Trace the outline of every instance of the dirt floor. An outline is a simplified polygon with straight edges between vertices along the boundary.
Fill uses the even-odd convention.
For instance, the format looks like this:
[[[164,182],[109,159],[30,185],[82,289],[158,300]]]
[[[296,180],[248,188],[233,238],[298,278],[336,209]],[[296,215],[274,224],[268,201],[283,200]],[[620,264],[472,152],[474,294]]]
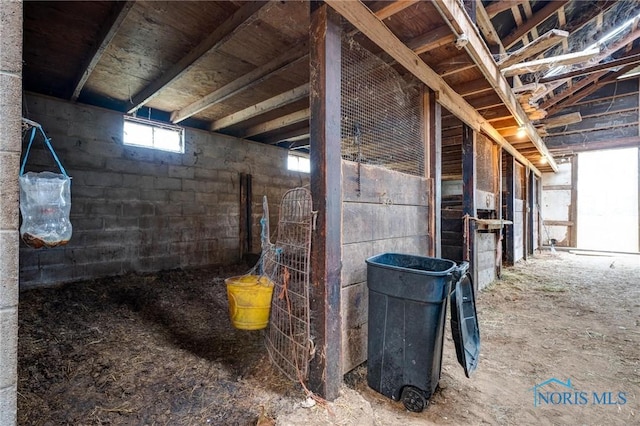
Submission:
[[[546,424],[640,424],[640,256],[605,257],[545,252],[504,272],[503,279],[480,293],[477,301],[482,343],[479,370],[468,380],[458,364],[447,324],[441,384],[423,413],[410,413],[400,404],[378,394],[366,386],[366,366],[361,366],[346,376],[340,398],[324,407],[321,403],[307,409],[303,388],[286,380],[270,365],[264,350],[262,333],[233,330],[228,319],[224,278],[243,272],[247,267],[169,272],[143,276],[135,275],[71,284],[60,288],[28,291],[21,294],[19,318],[19,424],[30,425],[254,425],[305,425]],[[535,407],[533,387],[553,378],[571,385],[570,389],[554,382],[537,388],[549,401],[539,398]]]

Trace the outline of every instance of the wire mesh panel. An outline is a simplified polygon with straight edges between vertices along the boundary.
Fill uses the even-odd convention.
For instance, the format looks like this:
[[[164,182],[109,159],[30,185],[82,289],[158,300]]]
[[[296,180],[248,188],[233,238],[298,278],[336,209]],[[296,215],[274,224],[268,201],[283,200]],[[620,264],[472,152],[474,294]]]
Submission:
[[[313,218],[311,193],[305,188],[296,188],[285,193],[281,202],[276,244],[265,255],[265,272],[274,283],[274,290],[271,307],[270,323],[266,341],[268,352],[273,363],[281,369],[285,375],[294,380],[306,380],[312,344],[310,337],[309,298],[311,237]]]
[[[408,84],[392,67],[348,36],[344,36],[342,43],[342,69],[341,98],[342,118],[341,127],[342,145],[341,150],[343,159],[365,164],[381,165],[389,169],[420,176],[424,176],[424,147],[421,134],[420,106],[420,94],[417,85]]]

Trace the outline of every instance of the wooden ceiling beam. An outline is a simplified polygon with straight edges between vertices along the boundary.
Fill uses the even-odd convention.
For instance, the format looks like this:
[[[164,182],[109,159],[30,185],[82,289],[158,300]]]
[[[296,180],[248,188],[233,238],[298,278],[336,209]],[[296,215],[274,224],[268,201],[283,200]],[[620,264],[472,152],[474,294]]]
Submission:
[[[309,83],[302,85],[244,109],[236,112],[212,122],[210,126],[210,131],[215,131],[244,121],[305,98],[309,96]]]
[[[220,25],[201,42],[158,78],[152,82],[132,97],[131,101],[132,105],[128,108],[128,113],[132,113],[150,101],[162,91],[166,87],[184,75],[207,53],[215,50],[245,28],[251,25],[258,17],[258,12],[269,3],[261,1],[259,2],[247,2]]]
[[[510,34],[503,39],[504,48],[508,49],[520,40],[523,36],[553,15],[557,10],[565,5],[569,0],[553,0],[548,3],[537,12],[532,15],[531,18],[524,22],[523,25],[517,28]]]
[[[529,0],[498,0],[488,5],[485,9],[487,13],[491,18],[495,16],[504,11],[508,10],[521,4]]]
[[[453,90],[459,94],[464,97],[482,93],[489,91],[493,91],[493,88],[489,84],[485,78],[481,78],[468,82],[462,83],[456,86],[452,86]]]
[[[444,25],[407,41],[406,45],[416,53],[421,54],[455,41],[455,36],[447,25]]]
[[[569,34],[568,32],[556,29],[552,29],[521,48],[509,54],[497,63],[500,69],[506,68],[512,65],[530,58],[542,53],[559,43],[568,38]]]
[[[530,61],[520,63],[512,65],[501,70],[504,75],[508,77],[543,71],[547,71],[557,66],[564,65],[572,65],[578,63],[584,62],[594,57],[600,53],[599,49],[596,49],[561,55]]]
[[[377,2],[370,6],[370,8],[375,14],[378,18],[382,20],[386,19],[418,2],[420,0],[397,0],[395,1],[381,1]]]
[[[604,13],[616,4],[618,2],[615,0],[607,0],[605,1],[599,1],[593,2],[585,13],[578,17],[567,22],[566,25],[562,26],[561,29],[573,34],[582,28],[590,22],[600,14]]]
[[[294,64],[308,57],[308,42],[304,41],[286,50],[284,53],[263,65],[212,92],[182,109],[178,111],[174,111],[171,116],[171,122],[177,123],[198,113],[222,101],[251,88],[271,77],[276,74],[285,70]]]
[[[538,149],[543,156],[548,157],[550,166],[557,172],[557,165],[548,151],[544,143],[531,123],[526,113],[513,93],[509,84],[498,68],[491,54],[486,45],[479,36],[469,18],[456,0],[434,0],[434,4],[444,18],[448,20],[460,34],[466,34],[469,40],[464,48],[473,59],[480,71],[495,90],[507,109],[526,130],[527,136]],[[497,133],[499,137],[496,142],[504,139],[485,119],[493,134]],[[534,169],[536,165],[530,164]]]
[[[579,76],[587,75],[596,72],[616,68],[623,65],[636,64],[640,62],[640,53],[635,55],[627,56],[604,63],[588,67],[546,78],[541,78],[540,83],[545,83],[558,80],[562,80]]]
[[[287,131],[287,132],[261,139],[262,142],[269,144],[276,144],[287,141],[291,142],[305,139],[310,137],[310,132],[309,127],[304,127],[304,128]]]
[[[497,46],[500,51],[501,54],[504,50],[501,40],[495,29],[490,17],[483,6],[481,1],[476,1],[476,24],[485,38],[487,42],[490,46]]]
[[[484,132],[510,153],[526,164],[530,164],[535,173],[541,175],[537,168],[518,152],[461,96],[454,91],[451,87],[414,52],[395,36],[387,26],[381,21],[360,1],[324,0],[326,2],[372,41],[426,85],[436,92],[437,100],[442,106],[456,115],[474,130]],[[469,19],[466,13],[456,1],[456,6],[460,8],[459,12]],[[469,23],[468,31],[473,24]]]
[[[551,128],[555,128],[577,123],[582,122],[582,117],[580,112],[576,112],[572,113],[566,114],[558,116],[541,121],[541,124],[547,129]]]
[[[566,90],[555,96],[548,99],[538,106],[539,108],[547,111],[550,116],[558,109],[552,107],[557,104],[573,95],[575,93],[591,84],[596,81],[607,72],[602,70],[601,72],[595,73],[588,77],[575,84],[570,88]]]
[[[134,5],[136,1],[123,1],[121,2],[114,2],[107,18],[100,29],[96,43],[92,46],[91,50],[80,66],[80,70],[73,84],[73,90],[70,97],[71,101],[77,101],[80,94],[89,77],[97,65],[110,43],[115,37],[117,33],[131,9]]]
[[[307,108],[306,109],[295,112],[248,128],[238,133],[237,136],[241,138],[248,138],[260,134],[265,133],[294,124],[302,122],[309,119],[311,109]]]

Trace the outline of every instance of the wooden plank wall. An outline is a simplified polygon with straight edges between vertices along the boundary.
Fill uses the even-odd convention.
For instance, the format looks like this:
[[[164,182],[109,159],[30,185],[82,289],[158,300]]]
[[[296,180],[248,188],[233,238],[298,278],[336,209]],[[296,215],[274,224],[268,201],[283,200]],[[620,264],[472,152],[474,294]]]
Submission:
[[[515,242],[514,263],[524,258],[525,242],[525,218],[526,214],[525,191],[525,167],[516,161],[515,174],[514,215],[514,244]]]
[[[354,162],[342,161],[342,190],[343,194],[342,233],[342,271],[341,276],[342,294],[341,299],[343,352],[342,359],[342,371],[346,373],[367,359],[367,332],[368,292],[366,282],[366,258],[385,252],[398,252],[410,254],[426,255],[428,248],[428,203],[429,187],[426,179],[401,173],[370,165],[360,165],[360,195],[358,195],[358,165]]]
[[[543,173],[542,180],[541,217],[543,226],[542,233],[542,239],[543,245],[550,245],[550,239],[554,239],[557,241],[555,245],[559,247],[575,247],[575,239],[577,235],[576,228],[576,219],[573,214],[574,209],[573,202],[575,189],[572,183],[572,163],[568,162],[559,164],[559,169],[557,173]]]

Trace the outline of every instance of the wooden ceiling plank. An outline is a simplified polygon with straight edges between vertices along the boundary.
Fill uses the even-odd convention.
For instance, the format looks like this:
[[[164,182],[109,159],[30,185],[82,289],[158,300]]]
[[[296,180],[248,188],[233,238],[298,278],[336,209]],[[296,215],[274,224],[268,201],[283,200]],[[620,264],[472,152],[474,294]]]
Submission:
[[[485,78],[481,78],[468,82],[462,83],[451,88],[463,97],[483,93],[489,91],[493,91],[493,88],[489,84]]]
[[[491,18],[504,11],[508,10],[521,4],[529,0],[500,0],[495,2],[488,5],[485,9],[487,13]]]
[[[455,41],[455,36],[447,25],[443,25],[410,40],[406,42],[406,45],[416,53],[421,54]]]
[[[616,4],[618,2],[615,0],[606,0],[608,1],[593,2],[592,6],[583,14],[576,19],[572,20],[561,26],[561,29],[567,31],[571,34],[575,33],[586,25],[599,15],[600,13],[604,13]],[[563,11],[563,17],[564,15],[564,9]]]
[[[215,131],[241,122],[297,101],[309,96],[309,84],[307,83],[263,101],[242,110],[233,113],[227,116],[214,121],[210,124],[210,130]]]
[[[241,138],[248,138],[253,136],[271,131],[307,120],[309,119],[311,109],[307,108],[306,109],[295,112],[248,128],[236,135]]]
[[[396,1],[384,1],[378,2],[371,6],[371,9],[379,19],[383,20],[411,6],[420,0],[398,0]]]
[[[178,111],[174,111],[171,116],[171,122],[177,123],[198,113],[222,101],[251,88],[274,75],[288,68],[299,61],[308,57],[308,42],[305,41],[297,44],[276,58],[216,90]]]
[[[529,164],[536,174],[540,175],[539,170],[505,140],[464,98],[458,94],[434,71],[421,60],[419,56],[399,40],[384,23],[379,20],[364,4],[359,1],[346,2],[338,0],[325,0],[326,2],[371,40],[426,85],[436,92],[437,100],[443,107],[455,114],[468,125],[476,131],[482,130],[510,153],[526,164]],[[469,19],[465,11],[460,9],[461,13]]]
[[[512,65],[501,70],[506,77],[531,73],[542,71],[546,71],[554,67],[562,65],[570,65],[587,61],[600,53],[598,48],[589,50],[539,59],[531,61],[523,62]]]
[[[280,134],[266,138],[260,141],[269,144],[275,144],[286,141],[292,141],[290,142],[306,139],[304,138],[309,138],[310,134],[309,127],[293,130]]]
[[[530,43],[511,53],[503,59],[497,62],[501,70],[512,65],[525,60],[542,53],[564,40],[568,38],[569,34],[568,32],[556,29],[552,29],[543,35],[535,39]]]
[[[434,4],[443,15],[461,32],[468,36],[469,41],[464,48],[474,60],[480,71],[494,88],[508,110],[525,129],[528,137],[539,150],[542,155],[548,158],[550,167],[557,171],[557,165],[517,99],[513,93],[509,84],[498,68],[486,45],[481,39],[466,14],[456,0],[434,0]],[[490,124],[485,121],[492,131],[499,134]]]
[[[609,70],[624,65],[640,63],[640,54],[637,54],[613,60],[609,62],[588,67],[546,78],[541,78],[540,83],[545,83],[585,75],[604,70]]]
[[[156,96],[166,87],[188,72],[198,61],[201,58],[209,52],[214,51],[234,36],[257,20],[259,10],[266,6],[268,2],[259,1],[261,2],[248,2],[239,9],[220,25],[201,42],[158,78],[145,87],[138,93],[133,96],[131,100],[132,104],[129,108],[128,113],[133,113]]]
[[[503,44],[507,49],[514,45],[519,40],[530,31],[554,14],[559,8],[564,6],[569,0],[555,0],[548,3],[537,12],[532,15],[531,18],[524,22],[523,25],[517,28],[510,34],[503,39]]]
[[[116,35],[129,12],[134,5],[135,1],[114,2],[108,17],[105,21],[100,30],[97,38],[98,42],[94,45],[80,67],[80,71],[77,76],[73,85],[73,90],[70,99],[75,102],[78,98],[89,77],[97,65],[109,45]]]

